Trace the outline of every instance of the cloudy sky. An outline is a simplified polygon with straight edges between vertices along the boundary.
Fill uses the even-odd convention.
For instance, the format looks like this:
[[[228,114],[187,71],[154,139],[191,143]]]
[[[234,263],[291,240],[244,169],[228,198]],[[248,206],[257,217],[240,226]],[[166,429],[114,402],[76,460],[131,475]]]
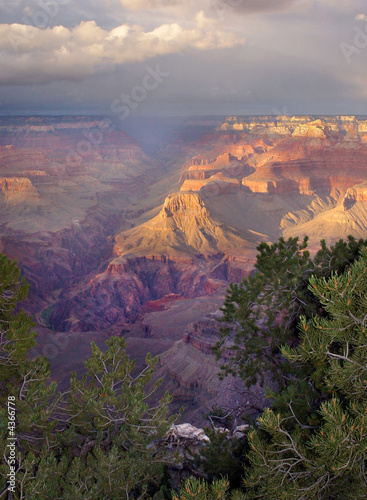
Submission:
[[[0,114],[61,113],[82,113],[120,116],[234,114],[333,114],[338,113],[367,114],[367,5],[365,0],[0,0]]]

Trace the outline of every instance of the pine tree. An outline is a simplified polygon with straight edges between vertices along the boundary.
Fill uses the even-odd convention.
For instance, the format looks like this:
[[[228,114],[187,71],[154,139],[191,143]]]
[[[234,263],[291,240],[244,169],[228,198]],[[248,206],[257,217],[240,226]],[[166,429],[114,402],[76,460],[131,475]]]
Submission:
[[[46,414],[51,406],[49,397],[54,391],[54,385],[46,388],[45,383],[49,376],[49,368],[46,359],[28,360],[28,351],[35,345],[34,334],[31,328],[35,325],[31,319],[23,310],[19,310],[19,302],[27,297],[29,286],[22,277],[15,261],[11,261],[4,255],[0,253],[0,404],[0,454],[4,459],[0,466],[1,477],[0,482],[0,495],[4,496],[8,490],[9,485],[6,480],[11,466],[15,468],[17,481],[22,479],[23,474],[22,470],[23,464],[28,471],[36,464],[40,463],[42,457],[37,457],[31,452],[42,447],[39,431],[47,438],[46,433],[42,428],[47,420]],[[9,452],[9,446],[13,441],[10,437],[15,437],[16,460]],[[54,424],[48,422],[49,427]],[[12,498],[17,498],[16,493]]]
[[[3,398],[12,388],[13,380],[16,380],[19,375],[19,366],[27,360],[28,351],[35,345],[34,334],[30,331],[34,324],[29,316],[22,310],[17,310],[18,303],[28,296],[29,287],[24,278],[21,278],[21,273],[15,261],[11,261],[4,255],[0,253],[0,397]]]
[[[190,500],[194,498],[198,500],[241,500],[246,498],[240,491],[229,492],[229,482],[227,479],[223,478],[216,480],[211,484],[209,484],[204,480],[198,479],[190,476],[184,483],[178,493],[172,492],[172,500]]]
[[[56,392],[57,386],[55,382],[50,382],[49,362],[43,357],[29,359],[29,350],[34,344],[33,322],[22,310],[18,310],[18,302],[27,298],[28,286],[20,276],[20,272],[15,263],[0,254],[0,455],[5,458],[0,464],[0,497],[17,500],[32,498],[43,500],[66,498],[94,500],[98,498],[114,499],[133,498],[147,498],[149,490],[162,479],[162,469],[167,459],[161,441],[175,417],[166,418],[170,397],[167,393],[160,402],[153,404],[151,398],[159,383],[147,390],[147,385],[151,380],[157,360],[147,356],[145,369],[133,377],[134,364],[126,353],[126,344],[123,338],[112,337],[107,342],[105,353],[92,343],[92,355],[86,363],[87,374],[80,380],[73,373],[70,389],[62,394]],[[14,422],[16,439],[16,458],[13,465],[9,447],[10,417]],[[15,467],[16,482],[14,491],[9,492],[7,478],[11,465]]]
[[[80,457],[78,466],[83,476],[87,467],[89,479],[79,491],[87,498],[93,491],[94,498],[130,498],[126,495],[137,489],[139,498],[143,498],[146,491],[154,482],[158,484],[163,474],[163,466],[167,461],[165,449],[159,444],[176,417],[166,417],[171,398],[168,393],[156,404],[151,405],[149,401],[159,384],[155,384],[147,395],[145,389],[152,378],[157,360],[148,354],[145,369],[135,377],[131,374],[134,364],[126,353],[126,343],[123,338],[111,337],[106,343],[109,348],[104,353],[92,342],[92,355],[86,364],[88,372],[80,381],[73,374],[70,393],[65,410],[72,430],[67,443],[75,443]]]
[[[229,437],[225,432],[219,432],[218,429],[206,428],[205,430],[206,434],[210,440],[203,449],[199,453],[194,455],[193,461],[195,468],[205,475],[210,482],[225,475],[228,480],[230,489],[240,488],[242,483],[242,475],[244,467],[248,465],[248,461],[246,457],[249,450],[247,435],[239,439],[234,436]]]
[[[248,387],[259,381],[264,385],[266,372],[281,388],[285,388],[295,375],[299,376],[300,366],[290,364],[281,353],[282,346],[297,343],[299,338],[298,323],[300,315],[305,315],[308,319],[314,314],[319,314],[322,309],[319,300],[309,291],[308,284],[311,275],[328,278],[335,271],[344,272],[358,256],[359,249],[367,245],[367,240],[356,240],[350,235],[347,242],[342,239],[329,248],[322,239],[320,249],[312,259],[307,249],[308,241],[306,236],[301,243],[298,238],[280,239],[273,244],[261,243],[258,247],[258,252],[254,275],[250,275],[239,284],[231,284],[222,308],[223,314],[221,321],[224,325],[222,329],[222,339],[216,346],[215,351],[219,359],[223,348],[233,342],[231,348],[236,354],[231,360],[222,366],[223,375],[230,373],[240,375]]]
[[[284,347],[282,353],[291,362],[311,367],[309,376],[304,380],[296,381],[284,391],[275,397],[275,408],[266,410],[259,420],[261,430],[250,433],[250,443],[252,450],[249,456],[252,466],[246,475],[246,483],[250,489],[250,498],[319,499],[361,499],[367,497],[367,475],[366,471],[367,443],[367,249],[363,249],[360,258],[342,274],[332,273],[331,277],[311,277],[309,289],[323,307],[324,314],[316,315],[309,319],[302,317],[300,321],[300,343],[296,348]]]

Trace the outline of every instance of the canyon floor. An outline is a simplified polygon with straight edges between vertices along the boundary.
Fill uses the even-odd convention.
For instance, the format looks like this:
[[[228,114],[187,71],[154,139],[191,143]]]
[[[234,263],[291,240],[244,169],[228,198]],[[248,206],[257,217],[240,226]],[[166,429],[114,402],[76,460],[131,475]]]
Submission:
[[[142,368],[147,351],[160,357],[156,376],[162,378],[162,391],[168,389],[174,397],[174,410],[184,404],[183,420],[201,425],[212,407],[218,405],[235,410],[264,404],[260,387],[253,387],[249,393],[238,379],[229,376],[220,383],[218,376],[221,361],[216,361],[210,349],[219,336],[217,319],[229,282],[238,282],[250,273],[256,260],[256,247],[262,241],[273,242],[281,236],[310,236],[310,250],[316,251],[322,238],[331,243],[350,234],[365,238],[367,233],[367,118],[351,116],[315,117],[310,116],[204,117],[142,121],[127,125],[98,117],[35,117],[0,117],[0,250],[17,261],[31,287],[25,307],[36,319],[38,339],[34,354],[44,354],[50,359],[52,375],[62,387],[67,385],[71,371],[81,371],[92,339],[101,345],[110,335],[122,335],[127,339],[129,355],[137,360],[137,369]]]

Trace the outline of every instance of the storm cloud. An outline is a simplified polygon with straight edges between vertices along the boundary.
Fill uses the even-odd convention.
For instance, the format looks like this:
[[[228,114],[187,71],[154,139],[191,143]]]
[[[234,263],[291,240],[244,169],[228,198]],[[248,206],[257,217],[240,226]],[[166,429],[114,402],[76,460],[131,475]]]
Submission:
[[[202,11],[195,16],[194,26],[190,29],[184,28],[177,23],[161,25],[150,31],[145,31],[142,26],[125,24],[110,30],[106,30],[98,26],[95,21],[84,22],[72,29],[61,26],[43,29],[20,24],[0,25],[0,49],[2,53],[2,71],[0,77],[0,83],[22,85],[46,82],[62,79],[80,80],[99,72],[106,72],[121,64],[146,60],[154,57],[183,51],[187,49],[202,50],[210,50],[234,47],[245,42],[244,36],[237,36],[233,33],[220,29],[215,21],[206,18]]]
[[[289,113],[367,113],[367,14],[364,0],[345,2],[340,0],[29,0],[0,0],[0,113],[35,111],[109,112],[112,102],[142,84],[147,65],[162,67],[170,76],[155,90],[147,94],[146,99],[130,114],[197,114],[270,113],[284,110]]]
[[[272,11],[286,8],[298,0],[198,0],[187,0],[184,2],[181,0],[120,0],[122,6],[130,10],[159,9],[163,9],[169,7],[176,7],[183,8],[192,7],[199,8],[204,10],[207,9],[212,11],[216,9],[232,9],[236,12],[243,12],[247,13],[251,12],[268,11]]]

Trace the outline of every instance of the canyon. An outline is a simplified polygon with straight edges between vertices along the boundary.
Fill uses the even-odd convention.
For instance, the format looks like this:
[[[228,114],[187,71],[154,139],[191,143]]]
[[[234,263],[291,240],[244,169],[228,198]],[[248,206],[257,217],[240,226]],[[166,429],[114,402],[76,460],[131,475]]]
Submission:
[[[210,409],[217,405],[232,409],[243,408],[249,413],[266,404],[259,386],[248,392],[236,377],[217,378],[222,360],[216,360],[210,349],[219,338],[218,318],[229,282],[239,282],[253,270],[257,245],[262,241],[272,242],[281,237],[309,236],[310,251],[316,251],[322,238],[330,244],[349,235],[367,238],[367,118],[351,116],[254,116],[191,118],[180,124],[176,132],[152,152],[147,152],[121,128],[124,124],[97,117],[0,117],[0,250],[17,262],[30,285],[30,293],[24,307],[37,321],[38,342],[34,353],[49,355],[54,379],[65,385],[72,370],[81,370],[92,339],[100,343],[111,335],[122,335],[127,339],[129,353],[142,367],[147,352],[160,356],[157,377],[162,379],[162,391],[168,389],[174,397],[173,407],[186,406],[182,419],[201,425]],[[232,356],[229,343],[223,356]]]

